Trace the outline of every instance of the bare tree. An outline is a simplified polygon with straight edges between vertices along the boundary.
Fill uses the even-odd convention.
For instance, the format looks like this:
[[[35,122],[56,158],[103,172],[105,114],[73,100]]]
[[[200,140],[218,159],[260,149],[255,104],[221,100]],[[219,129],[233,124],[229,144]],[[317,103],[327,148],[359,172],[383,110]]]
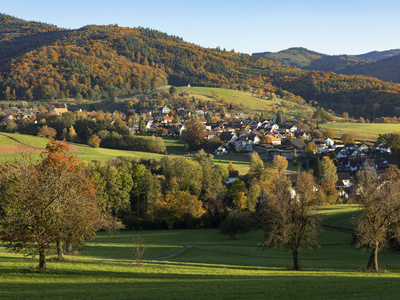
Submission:
[[[264,247],[277,247],[283,244],[292,251],[293,259],[293,270],[300,270],[299,257],[299,250],[304,246],[308,246],[312,248],[318,246],[318,236],[316,230],[319,225],[319,218],[313,210],[316,196],[314,189],[314,181],[312,175],[305,173],[299,173],[295,181],[295,188],[292,187],[292,182],[285,176],[276,176],[273,181],[273,189],[272,196],[264,193],[262,199],[258,204],[258,214],[257,219],[261,227],[264,231],[264,235],[260,243]]]
[[[399,170],[396,165],[389,168],[389,176],[384,181],[379,177],[374,167],[370,165],[365,165],[359,179],[359,188],[356,198],[361,207],[361,212],[355,220],[357,242],[357,246],[362,247],[371,251],[370,257],[367,266],[367,270],[378,271],[378,255],[379,251],[388,247],[390,239],[396,239],[400,242],[400,181]]]
[[[141,235],[137,237],[133,247],[132,249],[134,253],[135,257],[136,264],[139,265],[142,258],[147,248],[145,244],[144,239],[142,235]]]

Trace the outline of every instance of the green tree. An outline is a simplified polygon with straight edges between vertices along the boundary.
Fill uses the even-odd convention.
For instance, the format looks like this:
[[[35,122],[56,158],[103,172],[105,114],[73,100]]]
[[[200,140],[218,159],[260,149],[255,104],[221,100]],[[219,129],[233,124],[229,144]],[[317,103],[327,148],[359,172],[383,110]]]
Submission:
[[[317,159],[314,168],[314,175],[316,179],[319,184],[325,183],[329,181],[336,183],[338,179],[337,172],[337,168],[333,162],[329,157],[325,156],[321,158],[323,159]]]
[[[143,117],[140,117],[139,122],[139,133],[141,134],[145,134],[147,131],[146,125],[144,120]]]
[[[250,230],[251,226],[251,221],[249,212],[238,210],[231,210],[225,220],[221,223],[220,228],[220,233],[225,235],[229,235],[232,240],[236,239],[237,234],[242,233],[246,233]]]

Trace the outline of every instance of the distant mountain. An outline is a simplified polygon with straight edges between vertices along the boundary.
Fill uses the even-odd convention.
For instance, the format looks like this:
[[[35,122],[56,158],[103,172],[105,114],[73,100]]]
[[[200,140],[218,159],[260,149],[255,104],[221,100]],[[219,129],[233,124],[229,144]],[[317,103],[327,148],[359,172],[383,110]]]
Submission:
[[[289,48],[290,49],[274,52],[253,53],[252,55],[269,59],[279,62],[283,64],[289,65],[307,70],[314,70],[341,73],[342,70],[350,66],[362,65],[370,63],[371,61],[348,55],[344,55],[332,56],[312,51],[305,48]]]
[[[400,49],[390,49],[392,50],[380,51],[375,51],[369,52],[365,54],[356,55],[352,55],[354,56],[361,59],[372,60],[376,61],[388,58],[400,54]]]
[[[92,25],[75,30],[64,29],[38,22],[29,22],[0,13],[0,99],[9,100],[45,100],[75,98],[80,99],[98,99],[111,98],[135,93],[139,91],[149,91],[168,85],[180,86],[190,84],[194,86],[222,87],[264,95],[278,94],[282,99],[294,101],[300,105],[306,101],[340,113],[344,111],[355,117],[373,118],[380,116],[400,115],[400,85],[362,76],[353,76],[339,75],[333,72],[307,71],[268,59],[217,49],[205,48],[186,42],[178,37],[147,28],[130,28],[113,25],[103,26]],[[364,63],[364,60],[350,56],[332,57],[302,48],[295,48],[281,54],[281,58],[305,68],[318,65],[318,68],[328,69],[332,66],[343,68]]]
[[[382,80],[387,81],[400,82],[400,49],[395,49],[384,51],[375,51],[364,54],[356,55],[327,55],[319,53],[303,48],[288,48],[290,49],[274,52],[253,53],[253,56],[263,57],[288,65],[300,68],[304,70],[312,70],[330,72],[349,75],[359,75],[375,77]]]
[[[400,82],[400,54],[393,56],[374,62],[365,65],[351,66],[343,70],[343,74],[352,75],[354,74],[375,77],[380,79],[386,81]]]
[[[296,67],[303,68],[309,66],[313,61],[318,60],[322,58],[327,57],[327,55],[319,53],[309,50],[305,48],[298,47],[296,48],[291,48],[277,52],[270,52],[252,53],[253,56],[261,57],[273,60],[281,63],[286,65],[290,65]]]

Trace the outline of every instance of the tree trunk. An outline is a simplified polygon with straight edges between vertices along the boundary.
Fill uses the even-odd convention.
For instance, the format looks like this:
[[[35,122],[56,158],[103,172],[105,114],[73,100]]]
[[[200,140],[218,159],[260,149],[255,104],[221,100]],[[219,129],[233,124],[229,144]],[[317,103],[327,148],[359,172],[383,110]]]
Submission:
[[[298,257],[298,252],[294,250],[292,251],[293,257],[293,269],[296,270],[300,270],[299,262]]]
[[[72,254],[72,244],[68,242],[66,244],[66,253],[68,254]]]
[[[57,251],[58,259],[62,260],[63,258],[64,260],[63,252],[63,248],[62,241],[57,241]]]
[[[378,265],[378,253],[379,247],[378,249],[378,244],[377,242],[372,250],[368,263],[367,268],[367,270],[377,271],[379,270]]]
[[[47,269],[46,264],[46,259],[45,255],[44,250],[40,250],[39,255],[39,268],[42,269]]]

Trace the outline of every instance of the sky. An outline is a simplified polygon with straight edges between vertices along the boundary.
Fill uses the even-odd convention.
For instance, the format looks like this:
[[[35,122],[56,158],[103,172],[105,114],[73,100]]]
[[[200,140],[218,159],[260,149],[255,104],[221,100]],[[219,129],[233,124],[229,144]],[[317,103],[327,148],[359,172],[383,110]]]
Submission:
[[[242,53],[249,53],[270,51],[275,52],[292,47],[302,47],[325,54],[335,55],[344,54],[361,54],[373,51],[380,51],[400,48],[400,0],[268,0],[207,0],[193,1],[171,0],[167,1],[155,0],[116,0],[112,1],[98,0],[70,0],[66,1],[36,0],[0,0],[0,12],[26,20],[40,21],[64,28],[76,29],[91,24],[103,25],[114,24],[129,27],[147,27],[180,37],[186,41],[204,47],[213,48],[217,47]]]

